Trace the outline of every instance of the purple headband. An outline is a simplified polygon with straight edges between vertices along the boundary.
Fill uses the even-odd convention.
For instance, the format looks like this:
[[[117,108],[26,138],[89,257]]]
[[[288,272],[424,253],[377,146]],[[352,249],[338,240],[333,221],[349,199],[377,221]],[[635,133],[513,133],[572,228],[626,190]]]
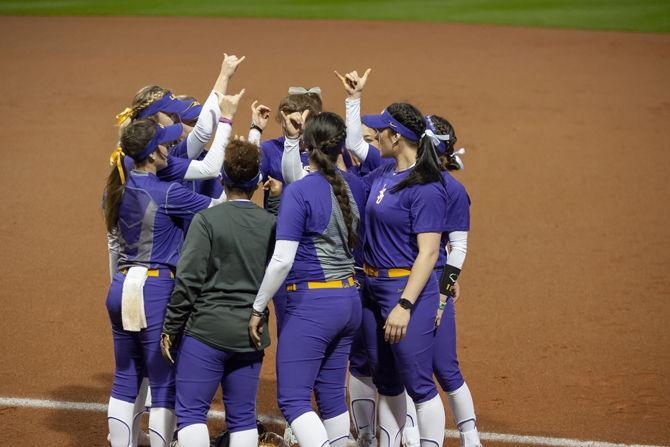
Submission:
[[[168,126],[156,125],[156,132],[154,136],[147,144],[142,152],[135,157],[132,158],[137,161],[141,161],[147,158],[152,153],[155,151],[159,144],[178,140],[183,132],[183,124],[176,124]]]
[[[188,107],[185,111],[178,113],[182,121],[189,121],[196,120],[199,116],[203,106],[198,102],[194,100]]]
[[[256,187],[261,180],[262,173],[259,169],[257,175],[250,179],[242,182],[234,181],[230,178],[226,172],[224,167],[222,165],[221,173],[223,180],[224,184],[230,188],[236,188],[244,190],[250,190]]]
[[[192,104],[192,102],[179,100],[170,92],[168,90],[162,98],[150,104],[145,108],[139,111],[136,118],[145,118],[154,115],[159,112],[180,114],[188,109]]]
[[[380,115],[366,115],[362,117],[362,123],[369,127],[377,130],[382,129],[389,128],[411,141],[419,141],[420,137],[399,122],[385,109]]]

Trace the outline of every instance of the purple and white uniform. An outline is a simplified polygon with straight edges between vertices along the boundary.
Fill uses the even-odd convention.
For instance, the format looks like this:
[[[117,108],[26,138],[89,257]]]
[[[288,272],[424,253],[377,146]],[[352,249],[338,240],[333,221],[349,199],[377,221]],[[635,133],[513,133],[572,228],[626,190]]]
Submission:
[[[301,445],[320,447],[324,437],[337,445],[345,443],[349,433],[349,416],[347,410],[345,390],[348,358],[352,340],[361,322],[361,304],[354,281],[354,257],[347,244],[346,226],[336,198],[328,181],[319,173],[312,173],[287,187],[283,193],[277,225],[277,245],[254,306],[257,311],[262,311],[275,291],[286,277],[288,296],[284,323],[277,351],[277,374],[279,406],[285,419],[291,424]],[[346,181],[356,229],[360,218],[364,214],[365,187],[362,182],[353,176],[346,176]],[[311,391],[315,393],[323,425],[311,408]]]

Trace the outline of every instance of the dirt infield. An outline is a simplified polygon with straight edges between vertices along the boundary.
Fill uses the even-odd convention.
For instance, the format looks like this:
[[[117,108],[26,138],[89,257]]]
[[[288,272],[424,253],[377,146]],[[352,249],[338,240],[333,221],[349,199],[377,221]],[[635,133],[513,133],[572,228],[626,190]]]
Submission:
[[[0,18],[0,114],[5,142],[0,165],[1,208],[0,231],[0,304],[3,310],[0,328],[0,396],[95,402],[107,401],[113,369],[111,334],[104,305],[108,282],[105,234],[100,209],[101,192],[115,138],[114,118],[141,85],[155,83],[204,98],[215,78],[223,51],[247,56],[230,89],[248,88],[235,131],[246,134],[249,104],[256,98],[274,107],[290,85],[322,86],[326,108],[343,113],[344,95],[331,71],[374,67],[362,110],[375,113],[394,100],[411,100],[424,112],[448,116],[467,150],[465,171],[457,175],[468,186],[473,202],[471,244],[462,280],[464,298],[457,304],[461,365],[475,399],[480,430],[630,443],[670,444],[670,301],[669,265],[670,141],[666,135],[670,119],[670,35],[550,30],[455,25],[356,22],[129,18],[4,18]],[[0,408],[0,443],[8,445],[105,445],[106,421],[102,413]],[[276,416],[272,349],[264,366],[260,410]],[[275,123],[265,134],[275,137],[279,130]]]

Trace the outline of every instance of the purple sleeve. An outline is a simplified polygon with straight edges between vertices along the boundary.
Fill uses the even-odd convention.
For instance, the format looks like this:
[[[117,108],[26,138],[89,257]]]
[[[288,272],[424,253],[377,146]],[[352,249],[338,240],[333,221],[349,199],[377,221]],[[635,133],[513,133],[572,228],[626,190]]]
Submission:
[[[307,207],[303,197],[297,186],[299,182],[288,186],[283,192],[279,210],[276,235],[276,240],[300,241],[305,231],[307,214]]]
[[[361,164],[361,170],[365,171],[370,172],[382,165],[382,158],[379,150],[373,146],[369,144],[367,155],[365,159]]]
[[[172,217],[187,219],[191,218],[200,211],[208,208],[211,202],[210,198],[196,193],[177,183],[172,183],[167,190],[164,204],[163,204],[166,214]]]
[[[439,183],[431,183],[429,184],[412,186],[410,192],[410,220],[412,233],[416,234],[423,233],[441,233],[445,231],[446,211],[447,198],[445,188]]]
[[[448,208],[446,224],[446,232],[461,231],[470,231],[470,199],[465,189],[459,189],[457,194],[452,196]]]
[[[168,182],[180,182],[184,180],[188,168],[191,161],[187,159],[176,157],[168,154],[168,163],[167,167],[158,171],[157,175],[160,180]]]
[[[186,159],[188,159],[187,144],[187,138],[184,138],[184,139],[171,148],[169,154],[175,157]]]

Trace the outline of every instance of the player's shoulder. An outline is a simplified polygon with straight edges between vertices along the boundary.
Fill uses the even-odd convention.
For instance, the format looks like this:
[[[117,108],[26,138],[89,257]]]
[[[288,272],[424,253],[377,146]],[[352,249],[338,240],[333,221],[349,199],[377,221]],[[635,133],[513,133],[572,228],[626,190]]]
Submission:
[[[444,181],[445,188],[449,197],[464,197],[468,196],[466,187],[449,172],[444,170],[442,174]]]
[[[283,150],[284,142],[285,138],[283,136],[274,139],[270,139],[261,141],[260,144],[261,151],[265,153],[271,152],[275,152],[279,150]]]

